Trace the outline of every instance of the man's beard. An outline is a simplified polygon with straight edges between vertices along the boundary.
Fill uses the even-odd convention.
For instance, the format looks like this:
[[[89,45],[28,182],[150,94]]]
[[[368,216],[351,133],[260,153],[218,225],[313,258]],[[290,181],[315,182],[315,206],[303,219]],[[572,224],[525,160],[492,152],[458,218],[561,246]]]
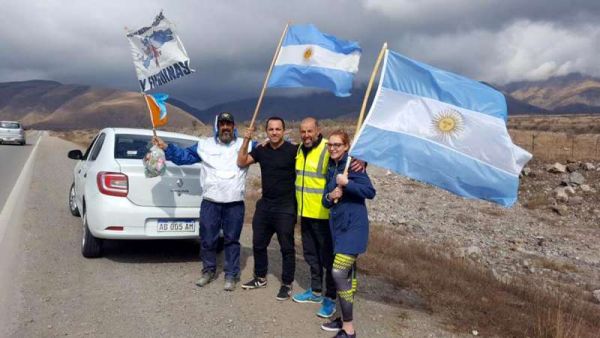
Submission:
[[[222,131],[219,133],[219,137],[220,141],[224,143],[228,143],[232,141],[233,137],[233,132],[232,132],[228,130],[226,131]]]

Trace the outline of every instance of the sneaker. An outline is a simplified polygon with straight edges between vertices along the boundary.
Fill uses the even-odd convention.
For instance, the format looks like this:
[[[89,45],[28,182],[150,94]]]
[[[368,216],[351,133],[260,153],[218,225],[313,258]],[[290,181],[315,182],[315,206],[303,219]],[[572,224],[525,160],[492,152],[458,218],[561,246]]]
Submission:
[[[197,286],[202,287],[203,287],[208,284],[216,278],[216,273],[214,272],[204,272],[201,277],[196,283]]]
[[[246,289],[252,289],[263,288],[267,286],[267,278],[255,277],[253,279],[246,283],[242,284],[241,288]]]
[[[321,307],[317,313],[317,317],[318,316],[322,318],[330,318],[336,311],[336,305],[335,301],[330,298],[324,296]]]
[[[343,330],[339,330],[337,334],[332,338],[356,338],[356,332],[353,334],[348,334],[345,330],[341,329]]]
[[[281,286],[278,293],[276,297],[277,300],[282,301],[286,300],[290,298],[292,289],[291,285],[281,285]]]
[[[305,291],[305,292],[296,294],[292,297],[293,301],[300,303],[320,303],[323,301],[323,297],[320,295],[314,293],[311,288],[310,288]]]
[[[230,277],[226,277],[225,279],[224,288],[225,291],[234,291],[236,284],[238,280],[235,278]]]
[[[341,330],[343,326],[342,318],[338,317],[337,318],[329,322],[325,323],[321,325],[321,329],[325,331],[333,332],[337,332]]]

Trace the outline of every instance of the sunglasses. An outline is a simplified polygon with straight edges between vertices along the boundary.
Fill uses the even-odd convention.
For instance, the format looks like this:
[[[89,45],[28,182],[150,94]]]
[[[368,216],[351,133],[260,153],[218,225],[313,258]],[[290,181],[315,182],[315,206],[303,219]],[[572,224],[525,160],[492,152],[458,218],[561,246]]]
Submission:
[[[327,147],[332,148],[340,148],[346,144],[342,143],[327,143]]]

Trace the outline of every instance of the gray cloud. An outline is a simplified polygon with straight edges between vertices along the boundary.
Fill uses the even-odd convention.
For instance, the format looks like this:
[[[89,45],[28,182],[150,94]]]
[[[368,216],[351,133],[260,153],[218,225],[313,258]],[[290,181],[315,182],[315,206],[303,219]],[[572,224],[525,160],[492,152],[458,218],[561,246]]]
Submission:
[[[365,83],[383,41],[388,41],[390,48],[423,62],[481,80],[497,83],[528,79],[542,79],[575,71],[600,76],[600,66],[595,58],[600,51],[600,3],[596,1],[550,1],[546,0],[516,1],[429,0],[416,2],[407,0],[261,1],[190,1],[139,0],[131,1],[22,0],[4,3],[0,15],[0,82],[33,79],[49,79],[64,82],[138,90],[123,26],[135,28],[149,24],[160,9],[175,23],[197,73],[167,85],[160,89],[193,105],[203,107],[224,101],[257,95],[282,29],[288,20],[298,23],[313,22],[323,31],[348,39],[360,41],[364,52],[356,82]],[[295,90],[269,90],[270,95],[297,94]]]

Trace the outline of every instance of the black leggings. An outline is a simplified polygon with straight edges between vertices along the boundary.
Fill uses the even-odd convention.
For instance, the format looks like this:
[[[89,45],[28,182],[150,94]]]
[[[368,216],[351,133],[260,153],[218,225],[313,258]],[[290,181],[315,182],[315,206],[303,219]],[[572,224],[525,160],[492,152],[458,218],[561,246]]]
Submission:
[[[348,322],[353,320],[353,309],[354,295],[357,289],[356,268],[356,261],[357,255],[350,255],[337,253],[335,256],[332,271],[332,275],[335,282],[341,309],[342,311],[342,317],[343,321]]]

